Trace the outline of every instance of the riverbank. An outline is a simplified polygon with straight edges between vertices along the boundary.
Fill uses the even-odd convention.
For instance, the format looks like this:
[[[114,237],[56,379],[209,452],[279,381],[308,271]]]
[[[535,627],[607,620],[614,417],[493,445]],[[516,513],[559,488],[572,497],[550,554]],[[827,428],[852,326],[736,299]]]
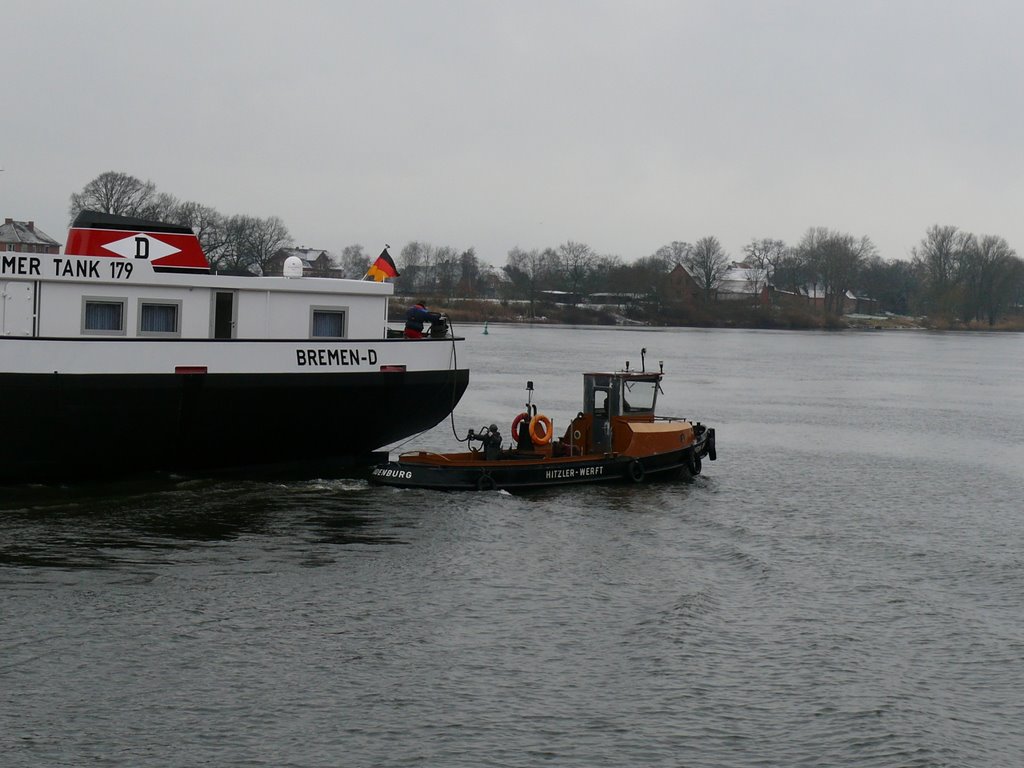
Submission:
[[[474,299],[436,300],[431,303],[431,309],[446,313],[454,322],[581,325],[725,328],[803,330],[919,330],[1024,331],[1024,317],[1011,318],[993,326],[978,322],[964,324],[946,319],[883,314],[851,314],[840,316],[829,315],[806,308],[778,307],[769,308],[722,304],[692,307],[667,306],[658,308],[639,307],[623,308],[607,305],[580,305],[574,306],[535,302],[531,316],[529,301],[494,301]],[[391,302],[389,321],[397,323],[403,321],[406,308],[404,297],[399,297]]]
[[[581,304],[574,306],[537,301],[531,309],[528,301],[494,301],[474,299],[435,299],[429,302],[431,310],[445,313],[455,322],[479,322],[577,325],[691,327],[778,328],[797,329],[838,328],[835,318],[804,311],[778,308],[768,311],[742,306],[723,305],[692,307],[669,306],[655,307],[621,307],[610,305]],[[389,322],[401,322],[407,306],[400,298],[391,302]]]

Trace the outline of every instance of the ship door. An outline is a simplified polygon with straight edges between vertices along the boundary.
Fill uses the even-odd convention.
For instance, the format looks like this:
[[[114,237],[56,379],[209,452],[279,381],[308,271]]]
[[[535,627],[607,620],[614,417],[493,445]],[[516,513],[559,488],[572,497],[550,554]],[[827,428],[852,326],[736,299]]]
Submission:
[[[237,321],[236,312],[236,291],[215,291],[213,299],[213,318],[212,323],[213,339],[228,339],[235,338]]]
[[[594,391],[593,427],[592,432],[593,452],[611,452],[611,433],[609,411],[609,391],[598,386]]]
[[[615,379],[607,375],[595,374],[584,374],[584,413],[592,416],[591,444],[589,447],[592,452],[610,452],[612,447],[611,416],[617,415],[617,394],[615,390]]]
[[[0,282],[0,334],[7,336],[33,336],[35,329],[35,287],[33,283],[18,281]]]

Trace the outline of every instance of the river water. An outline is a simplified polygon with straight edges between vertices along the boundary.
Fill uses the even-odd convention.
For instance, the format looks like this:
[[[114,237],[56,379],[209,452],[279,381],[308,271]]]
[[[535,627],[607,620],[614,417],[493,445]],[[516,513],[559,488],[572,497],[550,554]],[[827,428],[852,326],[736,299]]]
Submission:
[[[515,496],[504,493],[454,494],[371,488],[362,476],[317,480],[163,477],[92,487],[0,490],[0,759],[4,766],[1013,766],[1024,764],[1024,340],[1016,335],[897,332],[841,333],[541,328],[467,326],[462,360],[473,369],[469,391],[454,415],[459,434],[495,421],[506,432],[533,379],[535,400],[560,431],[579,408],[583,370],[601,370],[662,360],[667,374],[659,412],[696,418],[718,429],[718,458],[693,482],[579,487]],[[409,442],[408,447],[450,449],[457,445],[447,422]]]

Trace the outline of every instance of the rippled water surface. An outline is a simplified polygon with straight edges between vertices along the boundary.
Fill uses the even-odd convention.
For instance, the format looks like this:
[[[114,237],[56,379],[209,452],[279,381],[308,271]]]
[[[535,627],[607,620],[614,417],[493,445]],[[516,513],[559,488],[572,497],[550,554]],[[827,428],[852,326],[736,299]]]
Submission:
[[[661,413],[693,417],[718,428],[718,458],[693,482],[581,487],[517,496],[501,493],[451,494],[371,488],[360,475],[330,480],[154,478],[102,486],[0,489],[0,762],[5,766],[1011,766],[1024,765],[1024,341],[1017,335],[511,328],[469,326],[463,356],[473,370],[470,390],[454,416],[459,433],[496,421],[504,431],[525,400],[524,381],[535,381],[535,399],[561,430],[579,408],[582,371],[639,364],[639,348],[648,348],[647,366],[666,363]],[[407,446],[451,450],[456,444],[447,421]]]

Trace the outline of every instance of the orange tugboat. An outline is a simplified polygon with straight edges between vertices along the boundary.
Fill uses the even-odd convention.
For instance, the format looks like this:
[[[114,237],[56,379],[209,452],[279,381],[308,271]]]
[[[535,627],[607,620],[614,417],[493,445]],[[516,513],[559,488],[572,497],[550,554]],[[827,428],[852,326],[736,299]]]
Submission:
[[[394,487],[451,490],[527,489],[570,484],[616,481],[639,483],[654,477],[700,474],[703,458],[716,459],[715,430],[688,419],[656,416],[655,405],[664,373],[662,363],[657,372],[645,371],[645,349],[641,351],[641,371],[629,369],[607,373],[584,373],[583,410],[579,412],[559,439],[553,439],[552,421],[532,403],[533,382],[527,382],[528,400],[526,407],[512,422],[512,443],[507,448],[495,423],[466,435],[471,450],[457,453],[408,452],[371,470],[370,482]]]

